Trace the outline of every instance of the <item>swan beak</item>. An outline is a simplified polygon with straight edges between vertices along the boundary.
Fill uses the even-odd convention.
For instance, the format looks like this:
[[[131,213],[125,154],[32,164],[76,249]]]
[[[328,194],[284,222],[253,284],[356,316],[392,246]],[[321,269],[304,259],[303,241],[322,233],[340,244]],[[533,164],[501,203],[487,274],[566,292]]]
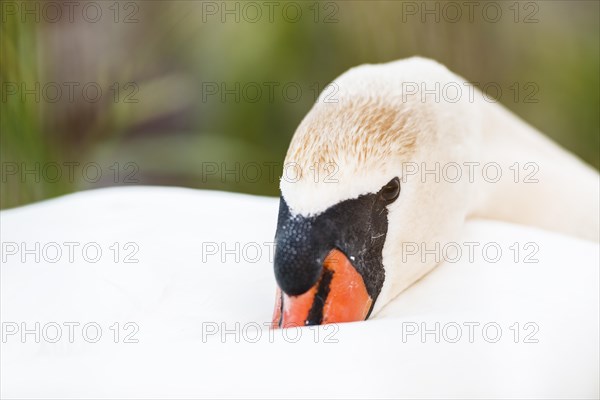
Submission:
[[[275,308],[271,327],[275,328],[359,321],[365,320],[371,308],[372,300],[368,293],[362,277],[356,270],[345,254],[336,249],[332,249],[324,260],[321,275],[315,285],[302,295],[290,296],[277,289]]]

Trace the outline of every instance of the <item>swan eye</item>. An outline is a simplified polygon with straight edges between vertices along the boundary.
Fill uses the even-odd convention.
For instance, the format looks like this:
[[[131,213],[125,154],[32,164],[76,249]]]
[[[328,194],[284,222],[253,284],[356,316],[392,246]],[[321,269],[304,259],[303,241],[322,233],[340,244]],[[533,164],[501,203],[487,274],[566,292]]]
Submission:
[[[396,177],[383,187],[380,192],[382,199],[389,203],[393,202],[398,198],[400,191],[400,180]]]

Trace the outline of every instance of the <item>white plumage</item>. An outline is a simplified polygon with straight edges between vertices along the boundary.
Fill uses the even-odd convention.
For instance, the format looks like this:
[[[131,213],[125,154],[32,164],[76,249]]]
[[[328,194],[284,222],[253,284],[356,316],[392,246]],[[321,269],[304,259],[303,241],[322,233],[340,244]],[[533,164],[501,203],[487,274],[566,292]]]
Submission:
[[[132,398],[275,397],[303,396],[380,397],[598,397],[599,250],[595,243],[527,227],[489,221],[470,221],[459,241],[499,242],[504,250],[515,242],[537,242],[540,247],[537,264],[514,263],[510,252],[496,264],[459,262],[441,265],[382,310],[372,321],[341,325],[332,338],[338,343],[324,343],[333,330],[326,326],[302,328],[299,342],[293,343],[293,328],[287,342],[278,329],[271,340],[265,325],[259,342],[236,341],[231,333],[223,343],[219,334],[202,340],[203,322],[227,325],[270,322],[274,286],[272,263],[266,253],[256,262],[236,262],[231,255],[223,263],[219,254],[202,262],[202,242],[247,243],[272,242],[277,212],[276,199],[187,189],[138,187],[106,189],[84,192],[1,213],[2,242],[34,242],[95,241],[103,247],[133,241],[139,245],[138,264],[115,263],[110,252],[97,263],[35,263],[31,257],[23,264],[18,256],[7,257],[0,270],[2,321],[51,322],[98,322],[105,331],[102,340],[95,344],[85,342],[78,333],[74,342],[36,343],[31,338],[24,344],[10,335],[0,351],[1,397],[28,398],[51,394],[59,398],[106,397]],[[443,326],[454,321],[464,327],[461,340],[452,344],[442,338],[438,344],[430,334],[422,344],[419,333],[402,342],[403,327],[424,323],[431,329],[437,321]],[[504,331],[498,343],[488,343],[477,329],[474,343],[469,343],[465,322],[498,323]],[[114,343],[109,325],[131,321],[139,324],[138,343]],[[538,343],[523,343],[527,321],[539,324]],[[306,386],[297,382],[307,371],[321,378]],[[512,324],[520,322],[520,343],[514,343]],[[317,345],[313,342],[316,328],[320,334]],[[246,338],[253,338],[251,325]]]

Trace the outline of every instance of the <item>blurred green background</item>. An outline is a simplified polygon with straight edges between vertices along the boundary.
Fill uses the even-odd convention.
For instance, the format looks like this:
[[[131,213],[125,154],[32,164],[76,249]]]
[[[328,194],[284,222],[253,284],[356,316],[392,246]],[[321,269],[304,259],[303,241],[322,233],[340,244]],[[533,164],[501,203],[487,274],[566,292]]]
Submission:
[[[0,208],[8,208],[94,187],[141,184],[172,185],[270,195],[278,195],[278,179],[289,140],[300,121],[314,103],[316,94],[330,81],[349,68],[358,64],[384,62],[415,55],[434,58],[471,81],[494,84],[502,90],[498,101],[597,169],[600,164],[599,75],[599,1],[493,2],[476,2],[472,13],[459,1],[460,15],[446,2],[361,1],[315,2],[289,2],[113,1],[79,2],[77,7],[63,3],[1,1],[0,76],[1,89],[0,136],[2,171]]]

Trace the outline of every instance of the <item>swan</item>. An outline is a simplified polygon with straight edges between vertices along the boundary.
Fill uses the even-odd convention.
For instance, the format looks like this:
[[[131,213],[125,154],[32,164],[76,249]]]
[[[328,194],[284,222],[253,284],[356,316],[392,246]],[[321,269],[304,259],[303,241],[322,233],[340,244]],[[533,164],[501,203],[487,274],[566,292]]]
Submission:
[[[334,80],[335,96],[324,92],[297,128],[286,155],[285,164],[298,170],[294,179],[281,178],[279,211],[275,239],[274,272],[278,285],[272,326],[311,325],[364,320],[377,313],[393,299],[440,263],[435,258],[403,257],[403,243],[419,243],[422,249],[432,249],[439,243],[449,243],[458,238],[466,220],[476,218],[494,219],[532,226],[595,241],[599,241],[599,174],[475,88],[467,93],[467,81],[433,60],[414,57],[389,63],[354,67]],[[452,176],[439,177],[448,166],[454,168]],[[478,175],[476,167],[487,169]]]

